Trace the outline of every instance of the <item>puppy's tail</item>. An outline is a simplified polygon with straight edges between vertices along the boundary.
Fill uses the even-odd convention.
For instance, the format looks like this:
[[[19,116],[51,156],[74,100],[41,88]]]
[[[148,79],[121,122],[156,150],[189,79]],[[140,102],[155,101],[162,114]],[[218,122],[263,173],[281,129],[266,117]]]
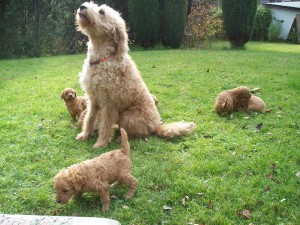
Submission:
[[[164,123],[160,124],[158,128],[155,132],[155,134],[159,136],[164,138],[169,139],[185,135],[186,134],[190,133],[196,128],[196,124],[193,122],[174,122],[172,123]]]
[[[122,128],[120,128],[121,136],[121,150],[124,154],[129,156],[130,152],[130,146],[128,141],[128,137],[126,131]]]

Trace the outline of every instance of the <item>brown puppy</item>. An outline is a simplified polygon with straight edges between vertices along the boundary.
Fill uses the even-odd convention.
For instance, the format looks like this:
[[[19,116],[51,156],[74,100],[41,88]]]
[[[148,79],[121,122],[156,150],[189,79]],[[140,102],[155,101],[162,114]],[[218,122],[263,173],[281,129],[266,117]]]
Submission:
[[[248,88],[246,86],[242,86],[237,88],[221,92],[217,97],[216,100],[215,106],[215,110],[218,114],[225,113],[231,114],[232,113],[239,110],[245,112],[247,111],[249,102],[251,95]]]
[[[248,107],[248,111],[258,111],[256,112],[263,111],[265,109],[265,105],[264,101],[260,98],[254,95],[251,95],[251,97],[249,101]]]
[[[76,115],[78,119],[79,118],[81,113],[86,109],[87,105],[87,99],[85,96],[81,96],[77,97],[77,95],[74,89],[70,88],[65,88],[62,92],[61,97],[64,101],[67,109],[71,116],[73,121],[75,122],[76,120]]]
[[[109,189],[110,185],[116,182],[122,183],[128,186],[129,190],[126,196],[126,200],[132,198],[137,186],[137,180],[131,175],[132,163],[129,155],[130,147],[126,131],[121,128],[121,149],[116,150],[105,153],[93,159],[81,162],[81,163],[73,165],[66,169],[61,170],[54,178],[54,187],[56,191],[56,199],[58,203],[66,204],[72,197],[78,197],[85,192],[98,192],[102,203],[102,210],[104,211],[109,210],[110,199],[109,194]]]

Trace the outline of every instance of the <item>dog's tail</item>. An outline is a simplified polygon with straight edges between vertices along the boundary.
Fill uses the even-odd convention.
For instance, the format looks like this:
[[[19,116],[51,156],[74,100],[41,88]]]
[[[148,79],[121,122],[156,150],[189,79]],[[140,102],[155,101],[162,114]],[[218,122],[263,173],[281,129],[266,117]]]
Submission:
[[[128,137],[126,131],[122,128],[120,128],[121,136],[121,150],[124,154],[129,156],[130,152],[130,146],[128,141]]]
[[[190,133],[196,128],[196,124],[193,122],[174,122],[172,123],[164,123],[160,124],[158,128],[155,132],[155,134],[159,136],[164,138],[169,139],[185,135],[186,134]]]

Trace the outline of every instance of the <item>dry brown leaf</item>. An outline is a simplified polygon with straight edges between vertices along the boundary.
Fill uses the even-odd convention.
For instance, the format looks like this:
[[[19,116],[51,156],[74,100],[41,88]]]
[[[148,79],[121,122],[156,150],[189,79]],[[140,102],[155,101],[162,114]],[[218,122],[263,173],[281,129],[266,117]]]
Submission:
[[[163,210],[166,212],[168,212],[168,211],[172,210],[172,208],[168,206],[163,206]]]
[[[187,195],[183,197],[185,198],[182,199],[182,205],[185,206],[186,206],[186,203],[189,198]]]
[[[270,169],[273,171],[277,170],[276,169],[276,164],[274,163],[272,163]]]
[[[249,210],[245,209],[244,210],[243,208],[242,215],[248,219],[249,220],[251,216],[251,214]]]

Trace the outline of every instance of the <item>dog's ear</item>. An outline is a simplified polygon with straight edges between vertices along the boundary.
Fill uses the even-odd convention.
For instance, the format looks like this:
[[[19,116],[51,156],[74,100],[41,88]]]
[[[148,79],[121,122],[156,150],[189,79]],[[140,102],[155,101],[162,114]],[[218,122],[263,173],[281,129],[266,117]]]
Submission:
[[[115,42],[117,46],[116,51],[116,57],[117,59],[121,59],[124,54],[128,51],[128,37],[125,26],[116,26],[114,32],[114,42]]]
[[[223,102],[222,107],[224,110],[227,106],[227,104],[228,98],[226,98],[224,104]]]
[[[64,99],[64,91],[62,91],[61,95],[61,99]]]
[[[82,189],[84,184],[83,182],[84,180],[82,176],[80,175],[82,174],[77,173],[75,174],[73,174],[73,178],[71,180],[72,183],[76,192],[80,192]]]

